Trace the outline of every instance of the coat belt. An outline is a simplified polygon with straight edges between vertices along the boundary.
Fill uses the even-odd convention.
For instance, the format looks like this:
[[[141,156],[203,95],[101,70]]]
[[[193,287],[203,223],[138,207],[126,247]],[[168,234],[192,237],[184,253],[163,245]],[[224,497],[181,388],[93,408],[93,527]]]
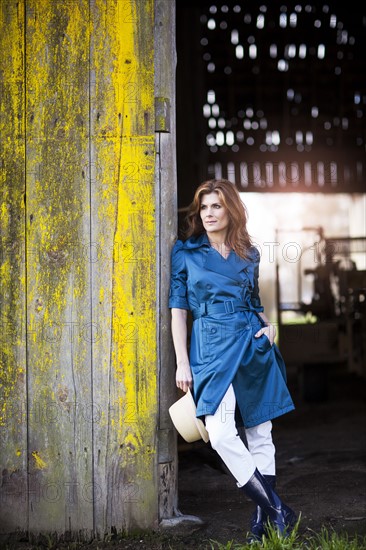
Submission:
[[[255,311],[250,308],[241,302],[232,300],[222,301],[224,302],[210,303],[201,303],[199,308],[192,309],[193,321],[201,317],[217,313],[232,313],[240,311]]]

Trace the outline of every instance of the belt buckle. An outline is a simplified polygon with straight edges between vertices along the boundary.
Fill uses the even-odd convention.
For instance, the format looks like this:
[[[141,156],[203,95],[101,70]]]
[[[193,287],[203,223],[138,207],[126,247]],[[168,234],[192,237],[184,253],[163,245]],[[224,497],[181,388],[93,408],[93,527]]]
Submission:
[[[233,313],[235,312],[233,300],[229,300],[224,302],[225,308],[226,313]]]

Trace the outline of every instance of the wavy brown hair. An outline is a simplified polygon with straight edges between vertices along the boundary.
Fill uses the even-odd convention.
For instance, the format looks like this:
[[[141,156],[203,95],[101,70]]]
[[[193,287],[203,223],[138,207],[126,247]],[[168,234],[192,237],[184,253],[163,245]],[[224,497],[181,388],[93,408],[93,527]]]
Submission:
[[[187,228],[185,232],[186,239],[194,235],[199,235],[205,232],[200,215],[202,196],[213,192],[217,193],[222,203],[226,207],[229,217],[229,222],[227,234],[226,245],[234,250],[240,256],[244,258],[247,257],[247,251],[252,245],[251,238],[247,230],[247,226],[248,214],[245,206],[241,201],[239,193],[234,185],[229,180],[221,179],[215,179],[202,182],[196,190],[193,200],[188,209],[186,217],[186,222]]]

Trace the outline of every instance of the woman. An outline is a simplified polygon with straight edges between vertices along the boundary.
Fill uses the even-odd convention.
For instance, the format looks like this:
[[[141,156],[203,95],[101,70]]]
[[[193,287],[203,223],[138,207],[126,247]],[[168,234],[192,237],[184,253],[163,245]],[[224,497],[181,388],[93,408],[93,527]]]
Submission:
[[[172,252],[172,268],[169,304],[172,315],[172,334],[177,361],[176,380],[177,387],[184,391],[192,388],[198,416],[204,420],[212,448],[216,450],[236,480],[237,484],[258,506],[251,520],[251,538],[258,541],[265,532],[267,517],[280,533],[288,534],[296,519],[295,513],[283,503],[275,491],[275,448],[271,436],[272,425],[271,420],[294,409],[294,405],[286,385],[285,365],[275,342],[275,328],[264,315],[259,296],[258,279],[260,254],[252,244],[246,227],[247,221],[246,210],[235,187],[228,180],[205,181],[197,189],[187,215],[187,241],[177,240]],[[193,323],[189,356],[187,348],[187,310],[192,312]],[[238,434],[236,422],[239,414],[244,425],[247,442],[247,447]]]

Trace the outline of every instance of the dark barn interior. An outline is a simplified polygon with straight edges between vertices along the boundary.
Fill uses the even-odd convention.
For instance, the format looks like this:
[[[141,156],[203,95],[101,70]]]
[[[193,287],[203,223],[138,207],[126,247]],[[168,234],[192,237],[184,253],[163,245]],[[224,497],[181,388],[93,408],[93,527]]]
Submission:
[[[177,54],[177,150],[179,229],[184,230],[184,215],[196,187],[206,179],[225,177],[237,186],[244,200],[255,192],[263,202],[270,195],[283,196],[285,201],[295,193],[302,202],[311,194],[326,203],[331,198],[342,204],[346,197],[361,201],[356,226],[348,234],[332,205],[308,227],[304,219],[298,229],[296,216],[289,207],[282,226],[297,227],[296,231],[287,230],[287,238],[315,250],[312,264],[302,260],[285,262],[279,253],[270,260],[274,265],[270,283],[264,287],[264,299],[274,302],[273,317],[278,326],[278,344],[287,364],[289,385],[296,403],[296,411],[274,422],[274,439],[278,443],[277,462],[280,489],[302,514],[301,528],[303,532],[325,526],[350,533],[366,534],[366,394],[366,215],[365,211],[366,173],[365,151],[366,141],[366,7],[355,2],[280,2],[176,0]],[[236,492],[235,484],[210,447],[202,442],[188,444],[179,439],[180,472],[179,501],[181,511],[204,519],[207,537],[242,540],[251,509]],[[283,227],[276,225],[275,236],[280,243]],[[265,234],[266,216],[269,212],[260,213]],[[268,254],[263,254],[262,261],[269,262]]]

